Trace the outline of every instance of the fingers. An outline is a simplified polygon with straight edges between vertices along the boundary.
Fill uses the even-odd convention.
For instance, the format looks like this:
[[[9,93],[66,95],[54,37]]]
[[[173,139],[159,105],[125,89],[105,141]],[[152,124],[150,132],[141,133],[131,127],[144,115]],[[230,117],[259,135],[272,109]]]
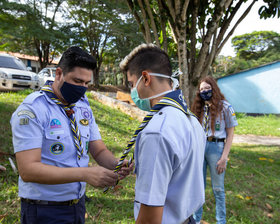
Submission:
[[[218,174],[219,174],[223,173],[226,169],[226,167],[220,166],[218,165],[216,169]]]
[[[110,186],[114,186],[116,183],[118,179],[118,174],[115,173],[111,170],[109,170],[100,166],[96,166],[98,167],[90,167],[89,172],[87,175],[87,179],[86,182],[95,187],[101,187]]]

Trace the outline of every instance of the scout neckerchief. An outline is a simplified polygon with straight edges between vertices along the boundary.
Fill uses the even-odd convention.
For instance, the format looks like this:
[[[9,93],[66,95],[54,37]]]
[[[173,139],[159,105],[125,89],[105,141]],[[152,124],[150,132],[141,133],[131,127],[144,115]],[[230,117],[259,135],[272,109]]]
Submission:
[[[202,125],[204,130],[206,134],[206,136],[208,136],[209,122],[209,114],[210,108],[208,104],[205,104],[204,109],[203,125]]]
[[[152,108],[149,112],[144,118],[142,122],[138,128],[136,130],[132,138],[123,152],[123,154],[114,170],[114,172],[118,172],[121,168],[124,161],[124,160],[130,151],[135,142],[138,135],[147,125],[154,115],[165,106],[171,106],[176,108],[180,110],[188,116],[190,115],[195,116],[188,108],[183,96],[182,92],[181,90],[177,90],[171,92],[167,94],[155,105]],[[105,193],[107,192],[109,188],[107,186],[104,190],[104,194]],[[128,163],[129,165],[132,161],[132,160],[131,158]],[[116,186],[118,183],[117,181]]]
[[[73,138],[77,153],[78,159],[80,159],[83,154],[83,147],[81,139],[81,136],[78,127],[74,114],[74,110],[73,109],[75,105],[76,104],[67,105],[67,106],[62,103],[56,95],[55,95],[51,86],[53,82],[49,81],[47,81],[45,85],[41,88],[42,92],[43,90],[49,98],[58,105],[63,108],[67,115],[70,120],[70,124]]]

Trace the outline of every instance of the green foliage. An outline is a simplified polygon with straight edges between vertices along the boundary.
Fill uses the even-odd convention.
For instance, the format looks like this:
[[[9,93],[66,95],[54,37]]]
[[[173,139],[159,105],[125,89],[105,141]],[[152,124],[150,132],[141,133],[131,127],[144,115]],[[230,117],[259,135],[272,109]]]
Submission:
[[[257,60],[261,58],[266,57],[267,53],[277,54],[280,60],[280,53],[279,55],[280,47],[280,34],[277,33],[272,31],[256,31],[254,32],[245,34],[232,38],[232,44],[238,57],[241,59],[250,60]]]
[[[219,56],[215,61],[212,66],[212,72],[214,77],[216,78],[235,73],[248,69],[254,68],[263,65],[280,60],[280,34],[272,31],[255,31],[255,32],[233,37],[232,40],[232,44],[238,56],[234,57],[229,57]]]
[[[65,0],[35,1],[27,0],[20,2],[13,2],[5,0],[1,2],[0,21],[0,50],[11,51],[38,56],[41,63],[41,67],[45,67],[49,63],[52,58],[49,56],[55,56],[65,48],[65,42],[69,39],[62,24],[57,21],[57,15],[61,8],[60,6]]]
[[[260,18],[264,18],[265,19],[277,16],[277,18],[280,18],[280,0],[263,0],[264,3],[266,3],[266,5],[263,5],[259,10]]]

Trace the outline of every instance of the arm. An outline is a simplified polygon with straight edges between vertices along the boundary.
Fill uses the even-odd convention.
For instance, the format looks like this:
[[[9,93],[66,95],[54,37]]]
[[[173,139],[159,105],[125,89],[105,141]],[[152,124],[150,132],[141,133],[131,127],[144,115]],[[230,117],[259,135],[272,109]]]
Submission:
[[[230,127],[232,128],[226,128],[226,131],[227,135],[225,144],[224,149],[222,155],[220,159],[217,163],[217,168],[218,174],[221,174],[226,168],[226,164],[230,150],[232,144],[234,133],[234,127]]]
[[[95,141],[91,141],[89,144],[89,150],[92,156],[98,164],[99,165],[104,167],[108,169],[114,170],[118,162],[118,159],[113,155],[111,151],[108,150],[106,146],[102,140],[97,140]],[[133,169],[133,162],[128,168],[127,165],[128,161],[126,160],[125,159],[121,169],[117,172],[122,176],[119,177],[120,181],[122,179],[130,173]]]
[[[94,159],[98,164],[99,165],[105,167],[105,168],[113,170],[117,164],[118,160],[119,159],[116,159],[112,152],[108,150],[106,146],[102,140],[97,140],[93,141],[90,141],[89,144],[89,151]]]
[[[141,204],[141,205],[138,216],[136,222],[136,224],[161,224],[162,220],[163,208],[165,207],[161,206],[160,207],[156,206],[146,206],[148,205]]]
[[[40,147],[35,149],[21,151],[16,153],[16,157],[19,173],[24,182],[31,182],[43,184],[62,184],[66,183],[84,181],[96,187],[113,186],[118,178],[116,174],[111,171],[99,166],[93,167],[77,167],[63,168],[45,164],[41,162],[41,151]]]

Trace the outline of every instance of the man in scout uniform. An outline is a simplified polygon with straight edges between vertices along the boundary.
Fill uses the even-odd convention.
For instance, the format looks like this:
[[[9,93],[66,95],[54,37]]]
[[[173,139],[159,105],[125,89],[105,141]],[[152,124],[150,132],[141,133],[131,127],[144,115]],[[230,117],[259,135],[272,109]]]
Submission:
[[[21,197],[21,223],[85,223],[85,194],[86,182],[95,187],[113,186],[118,179],[121,179],[128,174],[132,167],[122,167],[118,175],[112,171],[118,161],[106,147],[102,140],[88,101],[85,93],[96,66],[96,60],[78,47],[70,47],[63,55],[58,65],[54,82],[47,82],[42,89],[29,95],[12,115],[11,121],[14,149],[16,156],[19,173],[19,197]],[[88,151],[100,166],[88,167],[89,157]]]
[[[204,204],[204,196],[203,175],[202,176],[205,141],[206,141],[204,132],[196,117],[190,112],[185,101],[181,90],[175,90],[177,81],[172,74],[171,64],[167,54],[157,46],[152,44],[142,44],[134,49],[120,64],[120,68],[127,76],[129,84],[131,88],[131,96],[136,105],[141,109],[149,112],[135,133],[129,145],[136,143],[134,155],[135,159],[135,168],[136,178],[135,191],[134,214],[136,223],[156,223],[170,224],[193,223],[192,213]]]

